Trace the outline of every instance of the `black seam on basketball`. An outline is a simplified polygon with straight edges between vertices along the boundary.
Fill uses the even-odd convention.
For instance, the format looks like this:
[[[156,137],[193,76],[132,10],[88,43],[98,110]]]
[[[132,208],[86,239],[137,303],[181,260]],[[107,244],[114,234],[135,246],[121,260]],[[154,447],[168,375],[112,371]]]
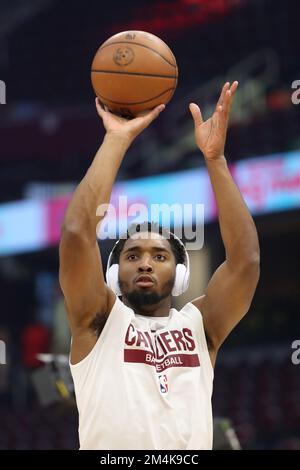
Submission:
[[[175,68],[176,68],[176,62],[173,64],[161,54],[154,49],[150,47],[140,43],[127,41],[118,41],[102,46],[101,46],[99,50],[104,49],[102,48],[108,47],[114,44],[124,44],[138,45],[142,47],[144,47],[154,52],[160,56],[162,58],[170,65]],[[172,54],[174,58],[175,59],[174,55]]]
[[[175,92],[177,84],[177,80],[175,77],[174,82],[174,87],[170,89],[173,89],[173,91],[169,99],[169,101],[171,100]]]
[[[113,71],[111,70],[96,70],[92,69],[91,72],[96,73],[105,73],[120,74],[124,75],[143,76],[148,77],[167,78],[172,78],[177,79],[177,76],[175,75],[168,75],[152,74],[148,73],[132,72]]]
[[[173,87],[166,90],[160,94],[149,99],[138,102],[119,102],[111,100],[108,98],[103,96],[98,93],[97,96],[102,99],[110,102],[114,104],[123,105],[136,105],[146,103],[158,98],[168,92],[172,90],[174,90],[174,88]]]
[[[175,79],[174,77],[174,88],[173,93],[170,99],[172,98],[175,92],[176,86],[177,88],[178,76],[178,70],[176,66],[177,74]]]

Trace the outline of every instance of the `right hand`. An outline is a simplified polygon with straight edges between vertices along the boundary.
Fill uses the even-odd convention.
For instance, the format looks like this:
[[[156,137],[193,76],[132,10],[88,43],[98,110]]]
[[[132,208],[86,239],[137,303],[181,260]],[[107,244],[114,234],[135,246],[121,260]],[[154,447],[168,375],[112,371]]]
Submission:
[[[165,105],[162,104],[149,111],[142,112],[135,118],[129,120],[112,113],[107,108],[105,109],[101,103],[98,97],[95,98],[97,111],[102,120],[107,133],[116,135],[133,141],[144,129],[148,127],[153,120],[157,118],[161,111],[165,110]]]

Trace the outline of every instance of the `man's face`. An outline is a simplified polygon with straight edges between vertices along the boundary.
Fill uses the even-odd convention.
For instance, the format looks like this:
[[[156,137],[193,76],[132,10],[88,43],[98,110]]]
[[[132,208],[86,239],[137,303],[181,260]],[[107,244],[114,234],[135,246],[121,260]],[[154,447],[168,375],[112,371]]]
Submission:
[[[125,242],[123,249],[120,255],[119,268],[119,284],[121,289],[122,295],[126,297],[134,307],[139,307],[156,304],[170,295],[174,284],[176,264],[174,255],[169,242],[159,234],[155,233],[143,232],[134,235]]]

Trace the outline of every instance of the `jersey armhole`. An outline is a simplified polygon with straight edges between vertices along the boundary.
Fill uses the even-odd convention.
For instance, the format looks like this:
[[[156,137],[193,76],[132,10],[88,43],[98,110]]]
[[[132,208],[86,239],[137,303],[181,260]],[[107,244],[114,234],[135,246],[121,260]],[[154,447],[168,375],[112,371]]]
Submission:
[[[199,331],[201,343],[202,341],[205,346],[205,348],[208,360],[208,363],[210,367],[211,371],[212,378],[214,378],[214,368],[210,357],[208,343],[206,336],[206,335],[203,322],[203,317],[201,311],[191,302],[190,302],[186,304],[184,308],[187,306],[190,311],[191,315],[190,316],[193,320],[193,322],[196,327],[197,331]]]
[[[93,355],[95,351],[99,346],[100,343],[102,342],[105,335],[109,327],[113,320],[114,315],[115,316],[119,309],[118,310],[119,303],[121,303],[120,299],[116,295],[115,301],[109,314],[105,324],[96,342],[90,352],[80,361],[75,364],[72,364],[70,358],[71,354],[69,354],[69,365],[71,369],[75,369],[76,367],[80,366],[84,363]],[[71,345],[72,343],[72,337],[71,339]]]

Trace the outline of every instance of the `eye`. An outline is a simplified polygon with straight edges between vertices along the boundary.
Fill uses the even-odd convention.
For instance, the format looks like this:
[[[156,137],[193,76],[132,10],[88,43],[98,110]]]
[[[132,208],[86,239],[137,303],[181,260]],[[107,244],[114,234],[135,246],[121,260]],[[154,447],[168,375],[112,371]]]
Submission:
[[[136,259],[137,259],[137,255],[133,254],[131,254],[126,258],[131,261],[132,261]]]
[[[156,258],[160,261],[163,261],[167,258],[165,256],[161,254],[158,254],[154,257]]]

